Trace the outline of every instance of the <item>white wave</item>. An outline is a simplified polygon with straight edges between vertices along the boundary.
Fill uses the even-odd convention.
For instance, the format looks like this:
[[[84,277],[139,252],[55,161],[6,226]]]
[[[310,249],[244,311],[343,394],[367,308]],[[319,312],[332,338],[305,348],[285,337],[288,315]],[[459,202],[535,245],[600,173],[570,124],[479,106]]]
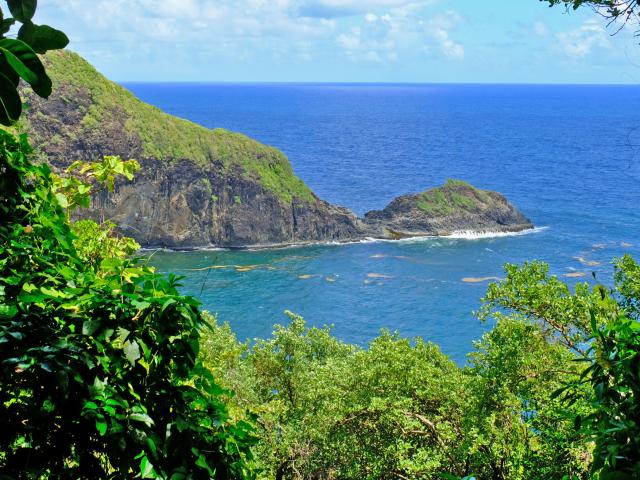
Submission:
[[[448,235],[415,236],[398,239],[386,239],[371,237],[356,240],[305,242],[294,244],[268,245],[256,245],[249,247],[242,248],[206,247],[200,247],[180,249],[156,248],[142,248],[141,251],[148,252],[158,251],[171,252],[200,251],[251,251],[274,250],[282,250],[297,249],[314,246],[340,246],[358,244],[393,243],[416,243],[430,241],[434,242],[435,247],[442,245],[433,241],[440,240],[477,240],[504,237],[521,236],[541,232],[546,230],[550,227],[544,226],[516,232],[510,232],[488,231],[481,232],[475,231],[462,231],[454,232]]]
[[[520,236],[539,233],[548,229],[549,227],[546,226],[542,227],[537,227],[530,229],[514,232],[486,231],[482,232],[474,231],[462,231],[454,232],[449,235],[444,236],[443,238],[469,240],[474,240],[494,238],[505,237]]]

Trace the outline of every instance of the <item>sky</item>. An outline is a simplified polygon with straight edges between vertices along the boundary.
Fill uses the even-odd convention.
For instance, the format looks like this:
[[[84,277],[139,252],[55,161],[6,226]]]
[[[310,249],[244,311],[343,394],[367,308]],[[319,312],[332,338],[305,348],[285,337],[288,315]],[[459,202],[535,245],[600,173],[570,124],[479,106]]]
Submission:
[[[549,8],[548,3],[537,0],[40,0],[35,21],[62,29],[72,39],[69,48],[81,54],[107,76],[115,81],[255,82],[534,83],[640,83],[640,37],[634,37],[634,26],[615,34],[619,26],[607,26],[607,21],[587,8],[568,12],[562,7]]]

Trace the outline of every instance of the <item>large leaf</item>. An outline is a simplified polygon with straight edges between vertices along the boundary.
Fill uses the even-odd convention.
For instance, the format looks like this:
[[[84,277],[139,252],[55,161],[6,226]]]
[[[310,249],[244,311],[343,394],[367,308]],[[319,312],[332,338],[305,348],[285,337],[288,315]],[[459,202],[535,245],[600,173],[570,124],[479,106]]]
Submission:
[[[7,0],[8,7],[13,17],[22,23],[30,21],[33,17],[35,13],[37,6],[37,0]]]
[[[12,68],[7,60],[6,56],[0,54],[0,70],[3,74],[8,77],[17,89],[20,81],[20,77]]]
[[[36,53],[43,54],[50,50],[63,49],[68,45],[69,41],[68,37],[62,32],[47,25],[36,25],[30,22],[25,24],[19,29],[18,38],[28,44]]]
[[[52,83],[50,79],[47,75],[38,55],[27,44],[20,40],[4,38],[0,42],[0,51],[14,71],[22,78],[31,85],[35,93],[42,97],[46,98],[51,94],[52,88]]]
[[[0,123],[6,126],[12,126],[18,119],[22,111],[22,103],[19,95],[12,81],[0,72]]]

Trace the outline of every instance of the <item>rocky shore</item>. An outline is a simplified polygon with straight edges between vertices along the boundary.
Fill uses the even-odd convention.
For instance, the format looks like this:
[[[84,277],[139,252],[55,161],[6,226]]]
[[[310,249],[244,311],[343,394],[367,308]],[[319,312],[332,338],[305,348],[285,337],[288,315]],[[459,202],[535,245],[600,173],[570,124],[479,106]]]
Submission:
[[[295,175],[287,158],[277,149],[263,145],[243,135],[220,129],[212,130],[169,115],[139,100],[122,87],[108,80],[78,55],[67,51],[51,52],[44,60],[55,85],[52,97],[44,101],[24,88],[22,94],[29,107],[22,129],[29,132],[37,154],[59,172],[75,160],[94,161],[105,155],[118,155],[125,159],[136,158],[142,166],[133,182],[118,182],[114,192],[102,192],[93,198],[91,206],[83,215],[98,220],[109,220],[117,224],[121,233],[134,238],[143,246],[182,249],[213,247],[237,248],[278,246],[322,242],[349,242],[366,238],[397,239],[416,236],[447,235],[458,231],[491,232],[521,231],[532,227],[532,223],[499,193],[479,190],[464,182],[451,180],[443,186],[421,193],[398,197],[383,210],[370,212],[360,219],[348,209],[333,205],[319,198]]]

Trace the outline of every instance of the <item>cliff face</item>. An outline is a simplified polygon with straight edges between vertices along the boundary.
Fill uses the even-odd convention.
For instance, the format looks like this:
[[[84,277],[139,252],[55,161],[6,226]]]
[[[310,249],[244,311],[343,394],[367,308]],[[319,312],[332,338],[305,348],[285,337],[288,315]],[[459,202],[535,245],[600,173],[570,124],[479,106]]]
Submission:
[[[440,236],[462,231],[483,232],[515,232],[533,228],[532,222],[507,201],[505,197],[496,192],[481,190],[459,180],[448,180],[444,186],[432,189],[422,193],[402,196],[395,199],[383,210],[368,212],[364,218],[364,222],[371,231],[373,236],[387,238],[399,238],[417,236]]]
[[[295,198],[288,202],[283,202],[255,181],[244,177],[241,172],[221,174],[222,169],[199,167],[184,159],[168,167],[157,161],[145,161],[134,183],[122,183],[114,193],[102,192],[93,201],[91,216],[95,218],[109,218],[120,226],[122,232],[137,239],[143,246],[158,246],[174,248],[189,248],[205,246],[239,247],[281,245],[314,241],[338,241],[357,238],[359,234],[359,220],[349,211],[316,199],[310,202]]]
[[[352,212],[321,201],[294,173],[286,157],[278,150],[258,143],[245,136],[220,129],[212,130],[166,114],[140,101],[123,88],[105,78],[79,56],[66,50],[48,54],[44,60],[54,84],[54,94],[45,101],[25,89],[23,95],[30,106],[23,127],[29,132],[37,152],[59,170],[76,160],[95,161],[106,155],[120,155],[123,159],[136,158],[142,167],[133,182],[120,182],[113,193],[102,193],[92,200],[92,206],[85,216],[115,221],[123,233],[134,238],[144,246],[180,247],[273,245],[318,241],[341,241],[357,238],[361,230],[360,222]]]
[[[243,135],[220,129],[212,130],[169,115],[137,99],[128,91],[107,79],[76,54],[66,51],[56,51],[46,55],[44,61],[54,84],[54,94],[45,101],[25,88],[22,93],[29,106],[22,128],[29,132],[37,153],[55,169],[63,169],[75,160],[96,161],[107,155],[120,155],[123,159],[136,158],[142,166],[133,182],[118,182],[114,192],[103,192],[93,197],[91,208],[82,216],[115,222],[123,234],[133,237],[143,246],[176,248],[269,246],[329,241],[347,241],[370,237],[394,239],[410,236],[444,235],[457,231],[515,231],[531,228],[531,223],[498,193],[479,190],[463,182],[450,180],[445,186],[419,194],[399,197],[383,210],[370,212],[361,220],[347,209],[332,205],[320,199],[295,175],[287,158],[277,149],[260,144]]]

